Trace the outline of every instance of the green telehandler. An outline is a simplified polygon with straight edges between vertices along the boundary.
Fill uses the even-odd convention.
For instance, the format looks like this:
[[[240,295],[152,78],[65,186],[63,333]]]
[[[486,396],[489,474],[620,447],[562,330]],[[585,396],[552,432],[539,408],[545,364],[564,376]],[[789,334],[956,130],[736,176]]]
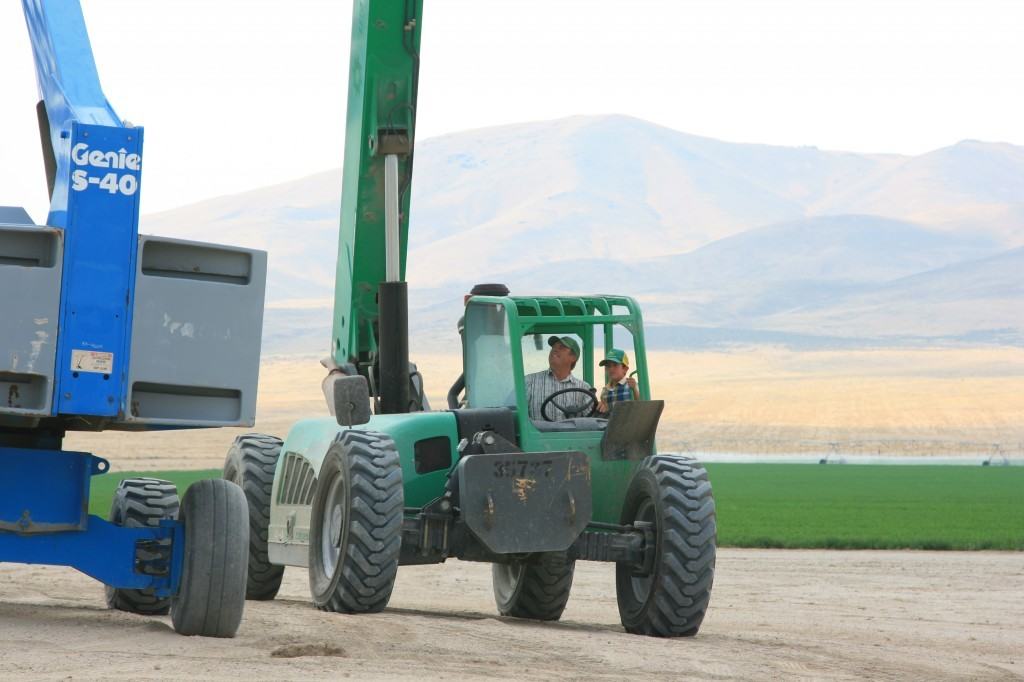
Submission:
[[[656,453],[655,435],[664,402],[651,399],[641,312],[635,301],[627,296],[473,296],[466,305],[463,344],[463,401],[449,397],[448,410],[427,410],[420,377],[409,362],[407,289],[404,276],[413,157],[422,0],[355,0],[332,347],[334,371],[325,391],[331,415],[295,423],[283,441],[267,434],[239,436],[228,453],[224,475],[244,488],[250,511],[248,599],[272,599],[279,589],[284,565],[307,567],[313,603],[320,609],[350,613],[378,612],[387,607],[399,566],[438,563],[450,558],[492,563],[494,596],[501,615],[557,621],[567,604],[576,560],[615,562],[617,599],[622,623],[628,632],[667,637],[696,635],[709,605],[716,555],[715,503],[705,469],[691,458]],[[578,387],[543,396],[540,410],[531,410],[526,374],[546,370],[552,336],[574,340],[584,381],[594,386],[594,364],[613,348],[630,349],[636,360],[638,399],[613,403],[609,413],[598,413],[594,392]]]

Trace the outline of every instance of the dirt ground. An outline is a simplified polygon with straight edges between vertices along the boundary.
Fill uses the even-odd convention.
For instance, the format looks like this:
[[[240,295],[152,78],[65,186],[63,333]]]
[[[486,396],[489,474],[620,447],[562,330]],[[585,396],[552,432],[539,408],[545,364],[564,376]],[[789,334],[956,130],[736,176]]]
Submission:
[[[492,601],[489,566],[452,561],[442,566],[401,568],[390,608],[380,615],[350,616],[317,612],[309,603],[305,571],[288,568],[280,598],[271,602],[249,602],[238,638],[225,640],[180,637],[172,631],[169,618],[147,618],[105,610],[101,585],[69,569],[0,564],[0,677],[7,679],[413,679],[902,679],[1024,679],[1024,554],[1012,553],[852,552],[721,549],[710,610],[696,639],[661,640],[624,634],[619,624],[614,595],[614,567],[601,564],[579,564],[572,595],[561,623],[542,624],[497,617]]]
[[[101,585],[68,569],[0,564],[0,678],[33,679],[317,679],[438,679],[1024,679],[1024,553],[837,552],[721,549],[709,616],[697,638],[667,641],[625,635],[618,622],[612,565],[580,564],[564,620],[552,625],[496,617],[487,565],[450,562],[443,566],[402,568],[389,610],[380,615],[355,617],[317,612],[309,605],[305,571],[288,568],[281,598],[269,603],[249,603],[239,636],[230,641],[175,636],[168,618],[143,618],[105,610]],[[891,454],[965,454],[975,443],[1024,443],[1024,352],[1018,349],[800,354],[768,349],[755,353],[651,353],[655,394],[669,401],[658,438],[663,450],[702,448],[750,452],[795,451],[806,441],[864,441]],[[263,364],[256,428],[143,433],[70,434],[64,446],[108,457],[115,470],[219,468],[234,436],[252,430],[283,436],[296,419],[325,413],[318,385],[323,372],[314,359],[270,359]],[[456,357],[420,358],[431,400],[437,405],[458,370]],[[910,441],[924,443],[925,453],[905,449]]]

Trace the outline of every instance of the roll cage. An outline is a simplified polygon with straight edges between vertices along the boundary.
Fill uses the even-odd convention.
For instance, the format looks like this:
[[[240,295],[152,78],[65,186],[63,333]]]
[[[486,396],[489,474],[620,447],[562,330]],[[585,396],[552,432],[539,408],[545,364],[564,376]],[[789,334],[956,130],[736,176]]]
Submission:
[[[472,298],[467,305],[463,366],[466,372],[467,402],[468,407],[512,407],[516,409],[520,432],[528,428],[527,399],[524,376],[539,368],[528,366],[523,352],[531,338],[538,351],[546,351],[548,336],[572,335],[580,340],[581,356],[574,373],[592,386],[599,387],[604,383],[604,376],[595,377],[598,363],[611,348],[627,346],[633,358],[641,400],[650,400],[650,392],[641,311],[632,297],[595,295],[589,296],[522,297],[518,296],[502,297],[478,296]]]

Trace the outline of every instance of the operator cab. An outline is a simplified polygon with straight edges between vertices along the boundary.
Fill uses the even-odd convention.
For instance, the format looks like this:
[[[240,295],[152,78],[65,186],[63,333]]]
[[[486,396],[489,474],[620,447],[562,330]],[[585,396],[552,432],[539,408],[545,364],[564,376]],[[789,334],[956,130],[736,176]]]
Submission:
[[[596,410],[606,378],[598,363],[611,348],[623,348],[636,359],[637,383],[641,400],[648,401],[650,397],[640,311],[635,302],[627,297],[594,296],[580,297],[473,297],[466,308],[464,358],[467,408],[505,408],[515,412],[519,435],[593,432],[599,437],[609,423],[607,414],[599,414]],[[552,341],[563,338],[580,350],[570,376],[587,383],[583,390],[578,381],[558,381],[551,375],[547,381],[538,381],[537,373],[548,372]],[[545,395],[537,395],[536,390],[542,387]],[[562,394],[550,400],[553,391]]]

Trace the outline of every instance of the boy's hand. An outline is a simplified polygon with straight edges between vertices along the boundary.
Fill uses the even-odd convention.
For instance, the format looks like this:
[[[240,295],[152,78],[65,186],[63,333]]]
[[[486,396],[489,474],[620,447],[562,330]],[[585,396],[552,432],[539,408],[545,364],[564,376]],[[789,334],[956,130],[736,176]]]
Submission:
[[[627,380],[627,384],[632,394],[634,400],[639,400],[640,398],[636,379],[630,376]]]

